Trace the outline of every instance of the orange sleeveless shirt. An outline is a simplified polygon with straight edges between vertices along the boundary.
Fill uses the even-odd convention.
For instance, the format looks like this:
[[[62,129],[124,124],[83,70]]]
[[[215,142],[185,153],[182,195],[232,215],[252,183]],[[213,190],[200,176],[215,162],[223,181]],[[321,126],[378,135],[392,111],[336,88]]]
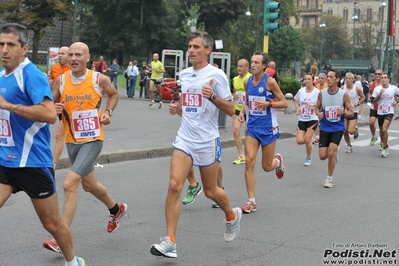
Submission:
[[[66,143],[83,143],[96,140],[104,141],[104,134],[102,124],[99,120],[101,115],[101,106],[102,94],[95,90],[93,82],[98,84],[100,75],[95,73],[97,80],[93,81],[93,77],[94,71],[88,70],[87,75],[84,81],[78,84],[72,83],[70,71],[64,72],[64,84],[60,99],[60,101],[65,100],[63,113],[62,117],[62,121],[64,125],[64,134]]]

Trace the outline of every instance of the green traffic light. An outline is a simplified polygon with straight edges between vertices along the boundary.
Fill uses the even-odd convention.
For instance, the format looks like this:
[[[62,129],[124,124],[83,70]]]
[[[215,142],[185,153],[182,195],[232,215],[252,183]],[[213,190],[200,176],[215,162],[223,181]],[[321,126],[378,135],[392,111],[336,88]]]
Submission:
[[[277,31],[279,28],[279,20],[278,22],[280,15],[280,3],[275,1],[265,0],[264,3],[264,34],[266,34]]]

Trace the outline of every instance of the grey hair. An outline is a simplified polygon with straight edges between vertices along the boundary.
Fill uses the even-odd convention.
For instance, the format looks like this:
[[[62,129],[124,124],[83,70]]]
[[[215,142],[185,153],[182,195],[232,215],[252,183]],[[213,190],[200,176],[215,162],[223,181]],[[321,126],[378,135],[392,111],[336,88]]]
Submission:
[[[1,33],[8,34],[14,34],[19,36],[19,41],[22,47],[29,43],[29,39],[27,29],[26,27],[17,23],[6,23],[1,29]]]
[[[321,76],[325,78],[328,76],[324,73],[319,73],[319,78]]]
[[[190,34],[189,41],[192,41],[190,40],[200,37],[198,38],[202,38],[204,47],[207,48],[211,48],[211,50],[212,50],[214,43],[214,41],[211,36],[207,32],[203,31],[195,31]]]
[[[345,75],[345,77],[348,75],[352,77],[354,80],[354,74],[351,72],[347,72]]]

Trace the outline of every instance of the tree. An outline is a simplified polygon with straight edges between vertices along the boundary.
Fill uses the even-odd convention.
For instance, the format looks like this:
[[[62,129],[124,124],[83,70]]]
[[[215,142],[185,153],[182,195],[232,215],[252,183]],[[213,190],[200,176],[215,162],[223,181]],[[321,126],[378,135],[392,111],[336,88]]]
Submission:
[[[359,19],[359,26],[355,30],[355,36],[357,41],[355,47],[357,51],[356,55],[356,59],[361,60],[370,60],[373,56],[378,55],[378,46],[379,42],[377,38],[377,34],[380,30],[379,27],[380,23],[376,21],[367,21],[366,16],[362,14]],[[371,17],[378,18],[378,14],[376,13]]]
[[[325,21],[326,27],[321,28],[317,25],[311,29],[303,29],[303,38],[307,48],[303,51],[308,51],[311,57],[311,61],[315,61],[319,62],[320,51],[321,37],[321,30],[325,31],[324,32],[323,43],[323,58],[326,58],[322,61],[327,61],[330,59],[346,59],[350,58],[351,48],[351,44],[350,39],[347,28],[341,17],[335,16],[326,16]]]
[[[305,43],[303,39],[300,31],[290,26],[287,26],[274,33],[270,34],[269,45],[269,54],[271,58],[281,64],[286,63],[288,64],[292,61],[301,61],[305,59],[305,55],[303,52],[305,49]]]
[[[44,29],[48,26],[54,26],[54,19],[58,17],[70,18],[70,14],[72,13],[72,7],[66,2],[62,0],[7,0],[1,2],[0,9],[1,17],[8,22],[15,22],[26,26],[28,30],[33,30],[32,57],[32,63],[38,63],[38,55],[39,41],[45,34]]]

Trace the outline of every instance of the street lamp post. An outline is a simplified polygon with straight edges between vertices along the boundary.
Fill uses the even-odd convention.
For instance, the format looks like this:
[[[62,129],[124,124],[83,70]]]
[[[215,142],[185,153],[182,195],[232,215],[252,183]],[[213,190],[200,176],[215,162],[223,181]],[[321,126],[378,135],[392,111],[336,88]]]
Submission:
[[[319,70],[323,69],[322,68],[322,62],[323,56],[322,58],[323,48],[323,43],[324,31],[324,27],[326,27],[326,24],[324,22],[324,12],[322,15],[322,23],[319,25],[321,29],[321,34],[320,51],[320,66]]]
[[[74,0],[72,3],[74,6],[74,20],[73,31],[73,35],[72,42],[75,42],[76,40],[76,36],[77,20],[77,14],[78,0]]]
[[[381,4],[380,5],[381,11],[381,15],[380,19],[381,21],[380,36],[380,40],[379,57],[379,68],[382,69],[383,65],[383,56],[382,52],[383,38],[383,29],[384,11],[385,6],[386,8],[386,4],[385,0],[382,0]]]
[[[353,22],[354,20],[353,31],[353,35],[352,52],[352,60],[354,60],[354,56],[355,52],[354,50],[355,40],[355,24],[358,19],[357,10],[357,2],[354,2],[354,12],[352,18]]]

